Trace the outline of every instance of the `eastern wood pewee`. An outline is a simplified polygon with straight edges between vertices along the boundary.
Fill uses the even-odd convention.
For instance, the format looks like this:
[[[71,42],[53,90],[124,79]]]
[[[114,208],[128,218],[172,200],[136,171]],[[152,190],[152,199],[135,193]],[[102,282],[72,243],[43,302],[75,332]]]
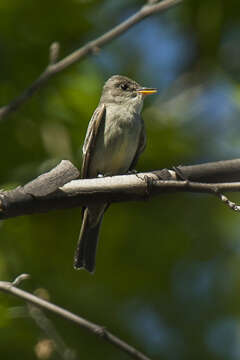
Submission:
[[[145,95],[156,93],[156,89],[142,87],[136,82],[124,76],[115,75],[108,79],[104,86],[98,107],[96,109],[90,121],[87,131],[83,147],[82,178],[94,178],[101,174],[105,176],[112,175],[123,174],[133,169],[146,144],[146,137],[144,123],[140,115]],[[95,259],[100,227],[104,213],[109,204],[95,204],[87,206],[83,210],[83,219],[76,253],[74,261],[74,267],[78,269],[83,267],[90,272],[94,272],[95,268]]]

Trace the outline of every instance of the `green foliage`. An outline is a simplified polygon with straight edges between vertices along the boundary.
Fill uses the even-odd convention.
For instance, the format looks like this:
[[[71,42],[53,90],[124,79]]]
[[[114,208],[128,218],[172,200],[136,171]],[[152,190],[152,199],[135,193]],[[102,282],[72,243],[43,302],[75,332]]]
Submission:
[[[72,265],[81,219],[80,209],[51,212],[46,214],[21,217],[0,223],[0,280],[10,281],[21,273],[30,273],[32,278],[20,285],[32,292],[37,288],[45,288],[52,301],[103,326],[146,353],[154,359],[238,359],[240,350],[239,345],[239,215],[231,211],[216,199],[206,195],[182,194],[166,194],[147,202],[115,204],[106,212],[97,257],[97,269],[94,277],[83,271],[75,271]],[[103,83],[111,74],[118,73],[128,75],[144,85],[160,87],[159,95],[146,100],[143,113],[148,135],[148,145],[137,166],[137,170],[148,170],[229,158],[239,157],[239,74],[239,6],[237,1],[224,1],[190,0],[164,14],[155,15],[106,46],[97,54],[87,58],[54,77],[23,107],[0,123],[1,164],[0,187],[7,189],[23,184],[52,167],[62,159],[69,159],[81,167],[81,148],[89,119],[97,104]],[[1,0],[0,5],[0,104],[4,105],[21,92],[41,73],[48,63],[49,46],[54,41],[60,41],[62,57],[109,29],[142,5],[144,1],[126,1],[122,2],[85,0],[57,1]],[[36,358],[36,344],[46,336],[31,319],[24,303],[6,294],[0,294],[0,354],[4,360],[20,357],[26,360]],[[99,339],[55,316],[47,314],[68,346],[76,351],[78,359],[122,359],[126,357]],[[59,358],[54,351],[50,358]],[[231,196],[236,201],[240,200],[237,195]]]

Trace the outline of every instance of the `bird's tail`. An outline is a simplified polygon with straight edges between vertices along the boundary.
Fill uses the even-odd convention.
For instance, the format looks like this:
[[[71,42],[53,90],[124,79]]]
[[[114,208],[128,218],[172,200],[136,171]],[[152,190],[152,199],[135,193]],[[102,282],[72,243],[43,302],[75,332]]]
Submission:
[[[83,219],[77,247],[74,260],[74,268],[77,269],[84,268],[90,272],[93,273],[95,269],[95,264],[97,245],[98,244],[99,232],[104,212],[105,211],[101,211],[100,215],[98,218],[97,223],[96,221],[91,225],[91,215],[89,209],[85,207],[83,214]]]

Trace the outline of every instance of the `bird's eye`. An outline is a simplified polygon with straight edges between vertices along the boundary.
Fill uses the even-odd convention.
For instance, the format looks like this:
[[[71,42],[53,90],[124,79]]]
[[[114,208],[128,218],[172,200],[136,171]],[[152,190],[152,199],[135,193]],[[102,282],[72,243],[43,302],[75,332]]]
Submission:
[[[125,91],[126,90],[128,89],[128,85],[126,84],[121,84],[121,89]]]

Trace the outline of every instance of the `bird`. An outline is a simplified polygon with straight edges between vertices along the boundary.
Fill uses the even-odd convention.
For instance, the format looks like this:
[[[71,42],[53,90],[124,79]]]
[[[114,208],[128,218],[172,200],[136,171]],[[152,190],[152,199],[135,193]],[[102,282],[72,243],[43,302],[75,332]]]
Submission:
[[[144,98],[148,95],[156,93],[158,89],[152,88],[142,87],[135,81],[123,75],[112,75],[105,83],[103,87],[99,103],[93,114],[88,126],[82,150],[83,156],[81,174],[81,178],[95,178],[101,176],[109,176],[125,174],[133,170],[141,153],[144,151],[146,144],[146,135],[144,123],[142,119],[141,114]],[[95,272],[96,254],[100,228],[102,222],[103,216],[109,205],[106,203],[100,204],[93,204],[85,206],[82,211],[82,224],[74,260],[74,268],[79,269],[84,268],[91,273]]]

